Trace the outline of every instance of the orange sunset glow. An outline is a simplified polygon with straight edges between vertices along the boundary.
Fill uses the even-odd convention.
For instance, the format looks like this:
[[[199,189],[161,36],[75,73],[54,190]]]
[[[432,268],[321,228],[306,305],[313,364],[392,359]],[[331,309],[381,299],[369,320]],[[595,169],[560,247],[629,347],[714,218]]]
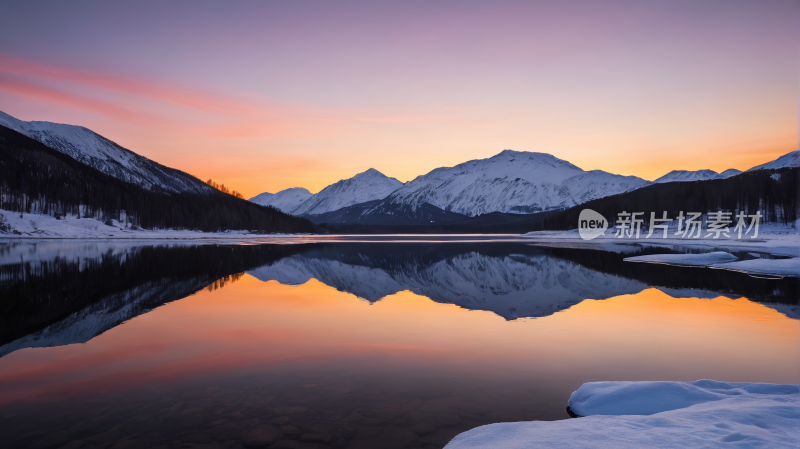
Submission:
[[[352,9],[342,5],[318,5],[313,18],[300,6],[264,2],[244,3],[233,11],[220,5],[190,5],[188,16],[178,2],[161,7],[159,17],[147,15],[145,8],[132,4],[52,5],[52,15],[42,18],[33,6],[14,3],[0,19],[0,110],[20,119],[82,125],[148,158],[205,179],[212,178],[249,196],[301,186],[313,192],[372,167],[404,182],[439,167],[492,156],[505,149],[550,153],[585,170],[595,169],[652,180],[674,169],[745,170],[798,148],[796,32],[792,2],[753,2],[638,4],[611,1],[602,3],[501,2],[490,5],[441,2],[419,15],[412,5],[385,4]],[[49,44],[59,36],[71,36],[55,49]]]
[[[454,372],[466,384],[489,378],[502,378],[504,387],[530,385],[532,379],[560,379],[558,383],[566,389],[584,381],[606,379],[647,380],[667,378],[685,381],[684,366],[705,378],[725,378],[731,381],[793,382],[800,373],[795,362],[800,355],[796,342],[800,334],[797,322],[765,306],[743,299],[673,298],[653,288],[638,293],[599,301],[589,300],[544,318],[507,321],[491,312],[466,310],[450,304],[440,304],[405,290],[372,304],[312,279],[301,286],[286,286],[273,281],[264,283],[248,275],[218,290],[201,290],[192,296],[164,306],[113,329],[84,344],[19,351],[0,358],[0,396],[3,402],[51,400],[93,392],[110,392],[155,385],[166,382],[234,373],[238,370],[293,366],[320,367],[338,360],[365,372],[430,373]],[[737,362],[744,356],[750,362],[746,367]],[[643,357],[652,360],[647,366],[640,363]],[[763,366],[772,367],[767,378]]]

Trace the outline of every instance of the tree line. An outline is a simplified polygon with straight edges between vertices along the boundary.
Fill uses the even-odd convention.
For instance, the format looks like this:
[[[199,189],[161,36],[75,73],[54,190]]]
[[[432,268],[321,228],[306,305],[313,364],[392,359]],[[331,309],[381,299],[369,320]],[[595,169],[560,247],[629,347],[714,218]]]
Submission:
[[[215,182],[211,179],[207,179],[206,184],[222,192],[229,194],[240,199],[244,199],[244,196],[239,192],[235,190],[228,189],[224,184],[219,184]]]
[[[666,210],[668,218],[675,219],[681,212],[700,212],[706,214],[719,211],[731,212],[732,217],[741,212],[748,215],[761,214],[760,223],[779,223],[787,225],[798,219],[798,191],[800,187],[800,167],[771,170],[758,170],[723,179],[655,184],[636,190],[590,201],[568,209],[531,220],[528,224],[535,230],[574,229],[578,227],[578,216],[583,209],[591,209],[601,214],[614,226],[620,212],[644,212],[644,229],[648,229],[650,212],[655,212],[658,218]]]

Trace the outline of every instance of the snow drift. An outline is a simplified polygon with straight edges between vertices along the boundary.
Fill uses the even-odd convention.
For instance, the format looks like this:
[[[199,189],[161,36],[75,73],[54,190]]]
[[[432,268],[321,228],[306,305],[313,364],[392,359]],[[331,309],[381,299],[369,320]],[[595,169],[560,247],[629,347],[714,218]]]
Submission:
[[[479,427],[456,436],[445,448],[451,449],[467,449],[488,448],[517,449],[536,447],[588,448],[695,447],[796,447],[800,441],[800,389],[798,385],[721,382],[712,380],[701,380],[696,382],[593,382],[582,385],[569,399],[569,407],[582,418],[548,422],[541,421],[493,424]]]

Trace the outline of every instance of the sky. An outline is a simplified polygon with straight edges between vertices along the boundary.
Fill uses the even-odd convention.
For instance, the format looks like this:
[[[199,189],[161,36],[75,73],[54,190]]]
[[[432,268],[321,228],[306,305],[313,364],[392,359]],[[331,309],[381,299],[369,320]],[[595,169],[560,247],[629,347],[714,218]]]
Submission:
[[[82,125],[142,155],[205,180],[211,178],[249,196],[300,186],[313,192],[372,167],[405,182],[436,168],[493,156],[505,149],[551,153],[586,170],[597,169],[652,180],[674,169],[747,169],[798,148],[800,6],[796,0],[584,1],[248,1],[216,2],[202,1],[75,2],[33,1],[3,3],[0,18],[0,110],[21,119]]]

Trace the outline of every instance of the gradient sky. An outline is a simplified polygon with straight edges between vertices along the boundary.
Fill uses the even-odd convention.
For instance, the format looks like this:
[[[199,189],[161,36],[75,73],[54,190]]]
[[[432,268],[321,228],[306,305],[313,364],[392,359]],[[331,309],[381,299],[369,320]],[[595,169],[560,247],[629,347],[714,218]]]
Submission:
[[[301,185],[313,191],[372,167],[405,182],[436,167],[492,156],[504,149],[547,152],[585,168],[653,179],[673,169],[746,169],[798,148],[798,49],[798,1],[563,1],[543,2],[401,1],[271,1],[204,2],[200,1],[75,2],[35,1],[3,3],[0,16],[0,109],[18,118],[83,125],[146,157],[205,179],[212,178],[249,196]]]

